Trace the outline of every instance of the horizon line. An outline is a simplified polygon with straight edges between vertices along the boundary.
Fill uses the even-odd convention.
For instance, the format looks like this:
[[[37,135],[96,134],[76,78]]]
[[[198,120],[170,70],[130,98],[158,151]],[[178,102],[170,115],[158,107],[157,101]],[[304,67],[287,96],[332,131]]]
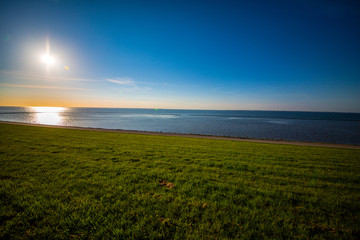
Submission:
[[[214,109],[186,108],[170,108],[142,107],[144,108],[138,107],[97,107],[91,106],[93,107],[85,106],[81,106],[77,107],[71,106],[72,107],[66,106],[59,106],[39,105],[25,106],[11,105],[6,106],[0,105],[0,107],[41,107],[72,108],[94,108],[101,109],[99,108],[114,109],[144,109],[165,110],[178,110],[199,111],[255,111],[261,111],[266,112],[264,111],[275,112],[305,112],[332,113],[347,113],[360,114],[360,110],[359,112],[354,112],[334,111],[324,111],[304,110],[275,110],[273,109],[269,110],[263,109],[259,110],[253,109]]]

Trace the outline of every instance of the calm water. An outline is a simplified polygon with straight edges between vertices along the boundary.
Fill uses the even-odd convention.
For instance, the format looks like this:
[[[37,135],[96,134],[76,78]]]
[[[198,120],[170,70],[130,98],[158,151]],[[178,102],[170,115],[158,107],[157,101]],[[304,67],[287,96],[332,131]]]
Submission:
[[[179,133],[199,134],[250,138],[316,142],[355,144],[360,145],[360,113],[331,113],[309,112],[263,111],[224,111],[202,110],[142,109],[120,109],[98,108],[46,108],[24,107],[0,107],[0,121],[6,121],[71,126],[148,131]]]

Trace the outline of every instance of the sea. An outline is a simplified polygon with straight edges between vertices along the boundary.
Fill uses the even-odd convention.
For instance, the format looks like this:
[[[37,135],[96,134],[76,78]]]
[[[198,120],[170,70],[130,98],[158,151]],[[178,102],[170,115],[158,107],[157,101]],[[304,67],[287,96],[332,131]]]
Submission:
[[[192,134],[246,138],[310,142],[349,144],[360,145],[360,113],[314,112],[282,111],[244,111],[222,110],[189,110],[167,109],[144,109],[122,108],[95,108],[29,107],[0,107],[0,121],[5,121],[51,125],[130,130],[175,133]]]

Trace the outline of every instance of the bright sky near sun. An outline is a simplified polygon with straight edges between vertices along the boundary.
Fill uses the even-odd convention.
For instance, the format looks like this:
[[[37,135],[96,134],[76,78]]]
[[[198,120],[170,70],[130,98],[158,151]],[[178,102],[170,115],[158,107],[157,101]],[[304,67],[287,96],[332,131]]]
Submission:
[[[208,109],[324,111],[360,112],[360,2],[355,0],[291,0],[187,1],[183,0],[145,1],[98,1],[44,0],[24,1],[13,0],[0,2],[0,106],[55,106]]]

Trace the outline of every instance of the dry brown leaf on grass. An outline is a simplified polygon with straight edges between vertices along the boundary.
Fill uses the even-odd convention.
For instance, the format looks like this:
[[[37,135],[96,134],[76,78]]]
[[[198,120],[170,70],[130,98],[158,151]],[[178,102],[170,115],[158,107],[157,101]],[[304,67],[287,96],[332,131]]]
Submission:
[[[175,188],[175,185],[171,182],[166,181],[168,180],[163,180],[160,184],[161,186],[165,186],[169,189]]]
[[[170,189],[175,188],[175,186],[172,182],[168,182],[166,185],[167,188]]]

